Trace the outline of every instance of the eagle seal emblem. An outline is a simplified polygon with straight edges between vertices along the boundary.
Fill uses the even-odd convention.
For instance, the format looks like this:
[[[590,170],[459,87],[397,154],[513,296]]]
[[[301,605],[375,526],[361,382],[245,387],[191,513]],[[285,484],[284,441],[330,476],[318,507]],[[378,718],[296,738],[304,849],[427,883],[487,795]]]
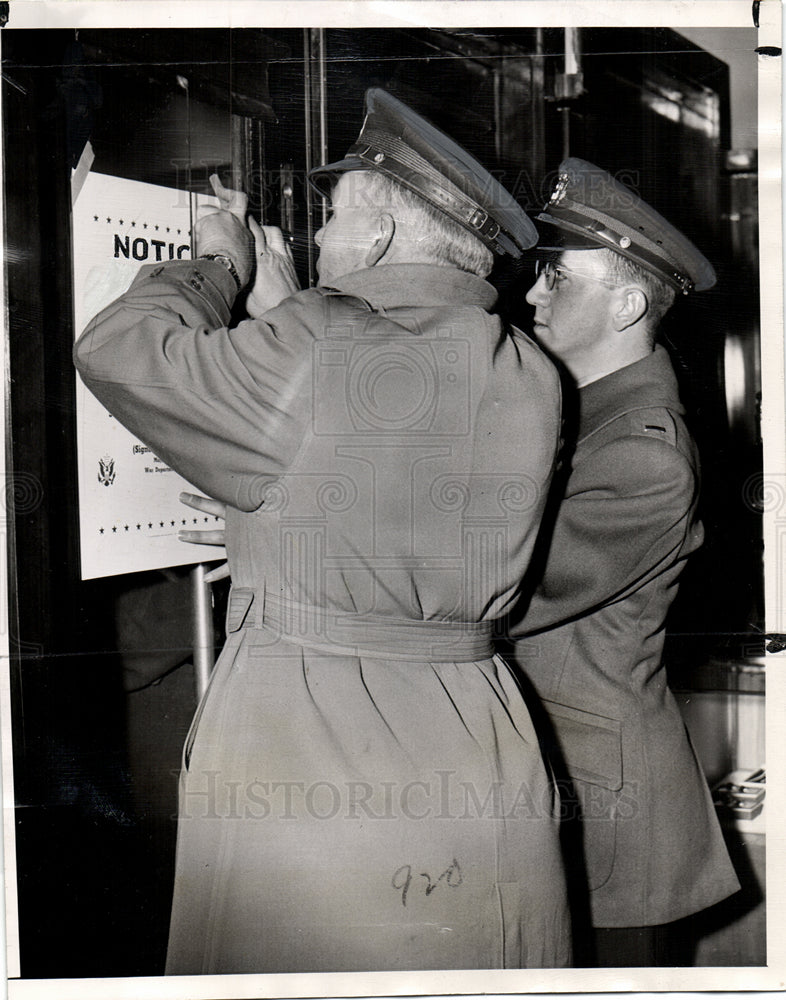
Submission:
[[[97,477],[99,483],[107,487],[114,483],[116,476],[114,459],[107,455],[99,459],[99,469]]]

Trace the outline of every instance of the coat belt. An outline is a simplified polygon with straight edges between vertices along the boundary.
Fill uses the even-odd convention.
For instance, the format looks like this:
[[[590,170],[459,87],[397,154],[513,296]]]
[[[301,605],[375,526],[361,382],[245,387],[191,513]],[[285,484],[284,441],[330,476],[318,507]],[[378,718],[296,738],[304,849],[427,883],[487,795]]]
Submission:
[[[287,641],[335,656],[351,656],[427,662],[472,662],[493,657],[492,621],[468,622],[421,620],[342,612],[280,599],[267,593],[259,594],[251,588],[232,587],[227,614],[227,633],[235,632],[242,628],[263,630]]]

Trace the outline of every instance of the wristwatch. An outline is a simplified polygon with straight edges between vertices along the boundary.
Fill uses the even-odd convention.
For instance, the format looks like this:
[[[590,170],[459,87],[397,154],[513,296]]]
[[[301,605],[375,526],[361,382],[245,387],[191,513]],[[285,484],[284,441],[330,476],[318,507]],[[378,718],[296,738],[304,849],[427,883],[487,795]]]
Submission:
[[[212,260],[223,265],[229,272],[235,281],[238,292],[242,287],[242,282],[233,262],[230,257],[224,254],[215,253],[201,254],[202,259]]]

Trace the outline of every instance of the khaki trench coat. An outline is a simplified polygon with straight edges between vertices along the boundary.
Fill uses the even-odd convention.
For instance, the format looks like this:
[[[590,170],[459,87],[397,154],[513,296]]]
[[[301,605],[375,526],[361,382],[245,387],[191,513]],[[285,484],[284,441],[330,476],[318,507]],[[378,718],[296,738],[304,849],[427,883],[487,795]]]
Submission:
[[[323,971],[564,965],[569,961],[569,933],[553,791],[524,702],[507,665],[491,651],[489,625],[509,608],[530,559],[555,459],[560,419],[556,373],[532,343],[489,313],[495,294],[486,282],[448,267],[385,265],[342,278],[340,288],[303,290],[260,318],[227,331],[232,279],[219,264],[203,260],[143,269],[129,292],[90,323],[74,352],[81,375],[112,413],[198,488],[228,504],[226,534],[232,578],[227,641],[186,743],[183,761],[175,888],[167,969],[170,973]]]

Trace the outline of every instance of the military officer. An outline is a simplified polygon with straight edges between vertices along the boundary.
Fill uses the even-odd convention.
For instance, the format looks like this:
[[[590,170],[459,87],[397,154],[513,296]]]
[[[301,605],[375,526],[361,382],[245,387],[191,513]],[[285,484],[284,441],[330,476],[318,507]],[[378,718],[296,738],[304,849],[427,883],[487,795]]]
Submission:
[[[273,308],[255,284],[252,318],[229,330],[230,306],[252,279],[253,245],[239,196],[217,187],[224,208],[199,223],[198,260],[143,267],[128,292],[91,321],[74,350],[81,376],[112,413],[208,497],[226,504],[226,544],[232,579],[226,644],[184,747],[174,896],[167,967],[170,974],[560,966],[570,961],[570,935],[553,791],[528,712],[509,668],[492,650],[492,623],[510,608],[533,549],[558,449],[559,389],[554,368],[532,342],[491,313],[496,293],[486,281],[495,254],[518,256],[535,242],[535,229],[521,208],[475,159],[391,94],[369,90],[362,132],[344,159],[317,169],[312,180],[330,192],[332,215],[318,234],[320,287],[290,293],[283,267],[283,299]]]
[[[567,772],[580,809],[582,849],[571,857],[585,883],[597,963],[623,966],[657,964],[667,934],[663,926],[709,906],[739,889],[707,788],[661,661],[665,619],[687,557],[702,544],[702,527],[697,517],[699,468],[668,354],[656,341],[659,321],[678,295],[710,288],[716,280],[712,266],[692,243],[648,204],[602,169],[575,157],[562,162],[551,198],[537,218],[541,230],[536,280],[526,295],[534,310],[534,336],[563,365],[576,391],[577,424],[565,456],[553,524],[547,534],[540,581],[512,627],[513,655],[547,710],[548,740]]]

